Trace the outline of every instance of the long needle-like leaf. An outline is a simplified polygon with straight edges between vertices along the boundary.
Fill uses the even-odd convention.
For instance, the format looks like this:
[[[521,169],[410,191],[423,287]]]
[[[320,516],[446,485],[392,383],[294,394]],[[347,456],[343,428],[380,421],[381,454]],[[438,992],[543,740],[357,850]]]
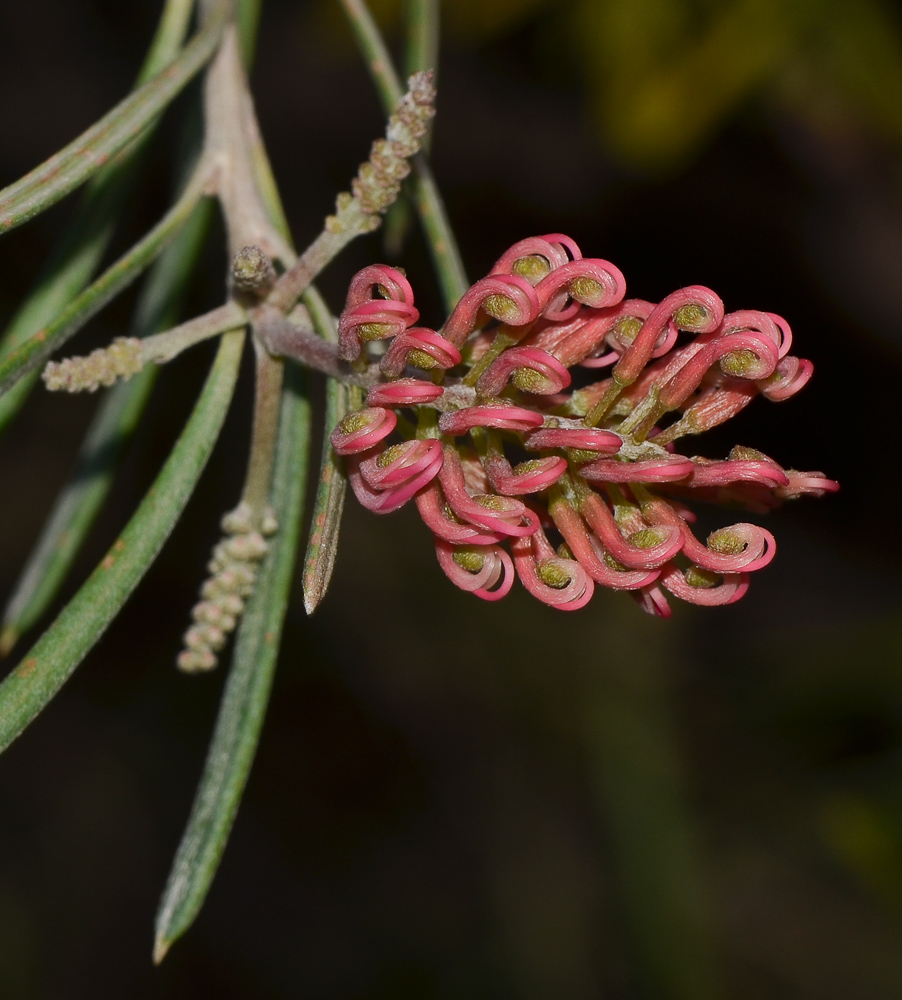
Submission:
[[[206,164],[202,161],[178,200],[156,226],[73,301],[47,326],[36,332],[11,352],[0,360],[0,395],[6,392],[18,381],[45,361],[51,353],[73,336],[85,323],[134,280],[166,247],[189,217],[202,196],[206,178]]]
[[[189,420],[155,482],[113,546],[82,587],[19,664],[0,684],[0,751],[6,748],[50,701],[106,629],[151,564],[176,523],[194,489],[221,429],[236,383],[244,332],[225,333],[213,366]]]
[[[143,150],[152,135],[155,123],[151,123],[139,138],[98,172],[87,186],[63,239],[37,278],[35,286],[10,321],[0,342],[3,353],[10,351],[51,320],[82,290],[98,266],[111,238],[123,204],[132,187]],[[169,63],[177,54],[183,42],[195,0],[168,0],[161,15],[160,21],[148,54],[138,76],[138,84],[143,84]],[[12,390],[0,398],[0,433],[9,424],[33,387],[37,376],[33,375],[24,379]]]
[[[56,596],[109,492],[119,457],[132,435],[144,410],[156,377],[157,367],[152,364],[129,382],[121,382],[112,388],[102,403],[87,434],[71,479],[61,493],[7,605],[0,628],[0,656],[7,655],[21,634],[37,622]],[[157,262],[148,279],[138,304],[132,334],[141,337],[170,325],[177,316],[191,264],[197,257],[211,214],[212,203],[206,200],[197,206],[190,220]]]
[[[340,526],[347,486],[347,478],[342,459],[334,453],[329,438],[331,431],[349,410],[347,387],[337,380],[329,378],[326,385],[325,428],[321,466],[303,572],[303,593],[306,613],[312,614],[325,595],[330,583],[336,557]]]
[[[310,615],[324,597],[331,579],[336,555],[347,482],[343,459],[332,450],[330,439],[331,431],[350,409],[349,388],[337,379],[327,378],[325,394],[324,436],[320,471],[303,571],[303,590],[305,609]],[[316,329],[328,342],[337,343],[337,331],[334,319],[316,289],[310,288],[304,299]]]
[[[281,528],[273,538],[238,632],[234,656],[210,748],[189,820],[163,893],[157,917],[154,961],[160,963],[173,942],[187,930],[200,910],[217,869],[250,771],[269,697],[295,561],[309,456],[310,410],[301,372],[292,364],[286,373],[271,501]]]
[[[19,180],[0,191],[0,233],[10,230],[50,207],[84,182],[139,135],[199,71],[214,53],[222,35],[224,24],[222,17],[216,17],[198,34],[170,64],[147,83],[131,94],[70,144]]]

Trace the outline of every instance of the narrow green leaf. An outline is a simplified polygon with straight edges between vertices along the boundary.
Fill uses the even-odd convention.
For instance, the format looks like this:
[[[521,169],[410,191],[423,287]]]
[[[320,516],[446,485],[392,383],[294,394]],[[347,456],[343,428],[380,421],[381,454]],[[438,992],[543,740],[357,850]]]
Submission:
[[[123,205],[133,185],[144,149],[151,137],[155,123],[151,123],[142,135],[92,178],[80,201],[69,227],[60,244],[40,274],[33,289],[11,320],[0,342],[4,353],[16,347],[57,315],[84,287],[96,269],[108,245]],[[183,43],[194,4],[193,0],[168,0],[146,59],[138,75],[138,84],[144,83],[171,61]],[[33,373],[0,399],[0,433],[5,428],[18,411],[37,380],[37,375]]]
[[[325,426],[322,459],[310,533],[304,562],[303,581],[304,603],[307,614],[312,614],[325,595],[332,576],[347,485],[347,478],[342,459],[334,453],[329,438],[331,431],[349,409],[347,388],[337,380],[328,379],[326,389]]]
[[[326,398],[321,465],[310,533],[304,562],[303,587],[305,609],[310,615],[325,596],[334,566],[347,483],[343,459],[336,455],[331,447],[330,433],[351,407],[348,387],[336,379],[328,378],[326,382]],[[337,343],[337,331],[335,321],[316,288],[310,288],[303,298],[318,333],[331,343]]]
[[[50,701],[106,629],[159,552],[190,497],[216,441],[234,391],[244,337],[243,331],[224,334],[214,365],[187,424],[155,482],[113,546],[82,587],[19,664],[0,684],[0,751],[6,748]]]
[[[262,0],[236,0],[236,17],[241,47],[242,59],[246,69],[251,66],[256,49],[256,43],[262,4]]]
[[[182,46],[189,27],[196,0],[166,0],[148,53],[138,75],[137,81],[139,85],[144,84],[160,71],[171,61]]]
[[[79,551],[111,487],[119,457],[136,426],[155,381],[157,367],[150,366],[130,381],[116,385],[108,393],[86,437],[71,478],[58,498],[5,610],[0,635],[0,657],[8,655],[22,633],[34,625],[55,597]]]
[[[0,233],[10,230],[50,207],[84,182],[139,135],[199,71],[214,53],[221,39],[224,23],[221,18],[216,18],[196,36],[168,66],[130,95],[71,143],[18,181],[0,191]]]
[[[109,492],[120,456],[138,424],[156,378],[157,366],[151,365],[130,381],[116,384],[106,396],[86,436],[71,479],[61,493],[7,605],[0,628],[0,656],[7,655],[21,634],[36,623],[56,596]],[[211,216],[212,202],[206,199],[197,206],[187,224],[156,263],[147,280],[137,306],[131,335],[142,337],[172,324],[176,319],[192,264],[199,252]]]
[[[154,961],[160,963],[173,942],[187,930],[199,912],[219,864],[242,795],[257,746],[272,682],[296,555],[309,455],[310,413],[303,371],[289,364],[286,376],[271,499],[281,528],[270,542],[270,548],[239,628],[234,655],[214,733],[188,824],[178,849],[157,915]]]
[[[12,320],[2,341],[3,355],[7,356],[60,313],[83,288],[95,271],[110,241],[133,171],[130,166],[124,166],[96,180],[100,182],[86,193],[72,227],[40,277],[34,289]],[[33,372],[0,398],[0,432],[8,425],[22,405],[38,379],[38,372]]]
[[[408,76],[419,71],[437,69],[439,48],[439,0],[408,0],[406,11],[407,29],[406,33],[407,37],[405,49],[405,71]]]
[[[381,32],[364,0],[339,0],[347,16],[356,41],[375,85],[385,113],[390,115],[403,95],[404,88]]]
[[[36,332],[0,360],[0,395],[6,392],[22,378],[39,366],[58,348],[70,338],[104,306],[135,279],[165,248],[184,224],[201,198],[206,177],[205,165],[201,163],[178,200],[156,226],[73,301],[49,324]]]

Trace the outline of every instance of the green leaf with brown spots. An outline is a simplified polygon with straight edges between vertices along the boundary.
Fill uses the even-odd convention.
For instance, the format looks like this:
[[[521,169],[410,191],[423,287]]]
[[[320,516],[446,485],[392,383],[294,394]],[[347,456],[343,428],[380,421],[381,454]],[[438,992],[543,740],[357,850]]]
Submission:
[[[131,191],[146,147],[156,126],[154,121],[144,131],[141,136],[92,177],[81,198],[69,226],[60,243],[38,276],[33,289],[15,312],[0,341],[2,354],[12,350],[55,318],[87,284],[108,247],[126,199]],[[183,43],[194,5],[193,0],[168,0],[161,15],[156,33],[137,80],[139,85],[149,80],[175,57]],[[22,380],[0,399],[0,431],[12,420],[33,387],[37,378],[36,374]]]
[[[270,540],[270,547],[239,627],[233,660],[212,739],[188,824],[178,849],[158,910],[154,951],[154,961],[160,963],[173,942],[187,930],[200,911],[223,854],[255,754],[271,688],[298,545],[309,454],[310,412],[304,372],[289,364],[284,384],[271,499],[280,530]]]
[[[347,479],[343,459],[335,454],[330,443],[330,432],[350,410],[349,390],[347,386],[335,379],[327,378],[325,393],[324,434],[321,464],[310,532],[303,568],[303,591],[305,608],[308,614],[312,613],[325,595],[332,575],[337,548],[339,531],[347,485]],[[304,299],[318,334],[331,343],[337,343],[337,330],[333,317],[316,289],[311,287]]]
[[[75,140],[22,178],[0,191],[0,233],[8,231],[47,209],[86,181],[135,139],[180,92],[214,54],[221,38],[224,26],[221,7],[220,14],[208,23],[169,65],[160,70],[153,78],[133,92]]]
[[[217,438],[234,391],[244,339],[243,331],[224,334],[216,359],[189,420],[157,478],[128,524],[101,563],[19,664],[0,684],[0,750],[5,749],[50,701],[107,628],[155,558],[174,527],[196,485]]]
[[[56,350],[84,326],[92,317],[141,274],[168,245],[188,219],[202,197],[206,178],[206,169],[202,163],[195,171],[178,200],[155,227],[76,298],[50,323],[30,336],[0,360],[0,396],[14,386],[17,382],[44,362]]]
[[[35,624],[54,600],[110,491],[121,454],[130,441],[144,411],[159,368],[151,364],[130,381],[117,383],[106,395],[85,438],[73,474],[59,496],[8,603],[0,627],[0,656],[7,656],[20,635]],[[141,293],[131,333],[138,338],[154,333],[175,323],[193,262],[198,256],[211,215],[212,203],[206,199],[197,206],[192,217],[154,267]]]

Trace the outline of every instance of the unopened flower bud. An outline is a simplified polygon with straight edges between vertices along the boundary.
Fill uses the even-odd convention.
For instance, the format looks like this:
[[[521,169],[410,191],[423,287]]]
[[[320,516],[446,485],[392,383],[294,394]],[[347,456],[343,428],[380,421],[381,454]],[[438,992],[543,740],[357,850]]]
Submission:
[[[230,278],[232,286],[236,292],[261,298],[270,290],[276,279],[276,271],[270,258],[258,246],[246,246],[237,252],[232,261]]]

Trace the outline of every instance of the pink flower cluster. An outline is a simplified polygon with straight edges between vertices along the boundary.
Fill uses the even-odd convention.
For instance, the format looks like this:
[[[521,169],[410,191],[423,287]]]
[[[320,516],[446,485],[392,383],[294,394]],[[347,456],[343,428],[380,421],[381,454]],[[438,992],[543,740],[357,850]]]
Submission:
[[[363,407],[345,417],[330,436],[335,452],[347,457],[350,482],[360,503],[376,513],[389,513],[413,499],[434,537],[439,564],[454,584],[488,601],[507,595],[516,576],[535,597],[561,610],[575,610],[589,602],[596,584],[632,593],[646,612],[669,616],[668,594],[702,606],[733,603],[746,592],[750,573],[767,565],[776,553],[772,533],[748,522],[717,529],[703,542],[691,531],[695,515],[680,501],[689,496],[763,512],[788,498],[834,491],[839,485],[820,474],[786,470],[760,452],[739,446],[721,461],[681,455],[673,448],[676,439],[712,428],[739,412],[758,394],[776,402],[790,397],[809,381],[812,364],[789,354],[792,338],[788,323],[774,314],[749,310],[726,313],[718,295],[701,285],[680,289],[658,303],[626,298],[624,277],[612,263],[583,256],[571,238],[553,233],[515,243],[465,294],[439,331],[420,326],[412,289],[402,272],[382,264],[365,268],[353,278],[339,323],[339,353],[372,383]],[[606,378],[571,389],[573,367],[608,370]]]

